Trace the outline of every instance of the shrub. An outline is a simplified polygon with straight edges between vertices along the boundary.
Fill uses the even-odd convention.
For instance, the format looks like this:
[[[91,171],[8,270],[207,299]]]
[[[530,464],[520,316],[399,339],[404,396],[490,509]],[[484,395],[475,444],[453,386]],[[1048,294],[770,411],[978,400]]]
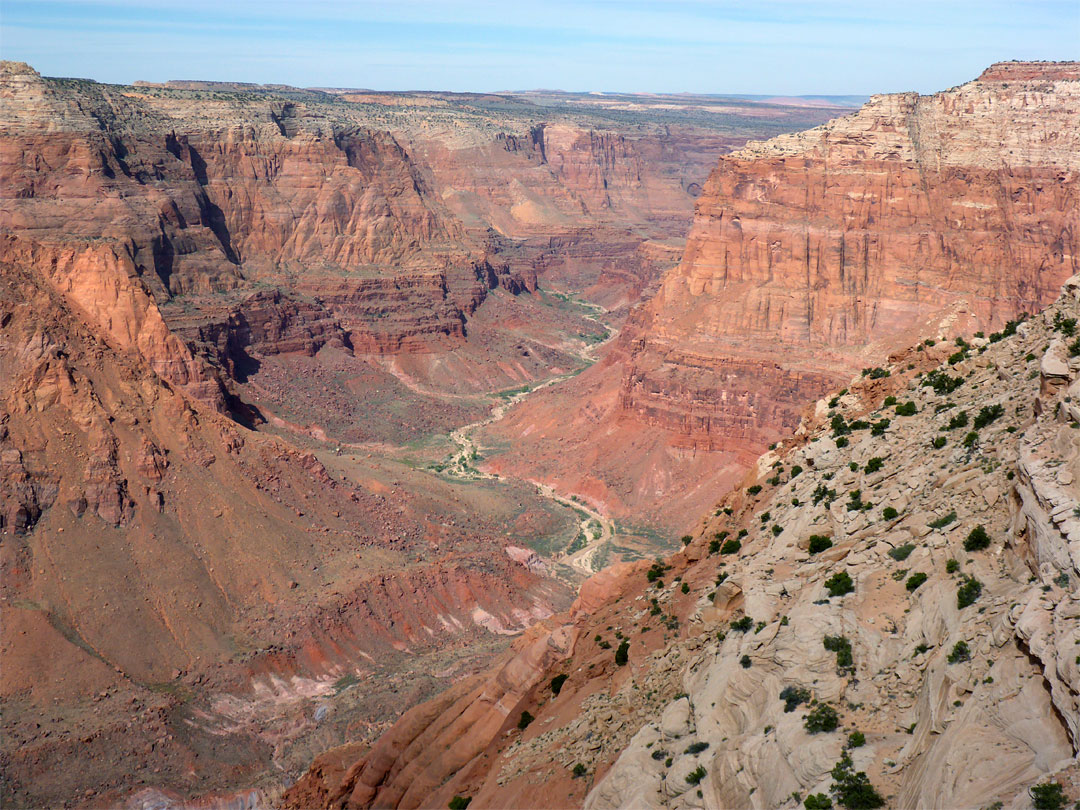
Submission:
[[[848,753],[844,750],[840,760],[831,772],[834,782],[830,789],[840,805],[848,810],[873,810],[885,806],[885,801],[874,788],[865,772],[854,772],[853,761]]]
[[[891,420],[887,418],[884,418],[872,424],[871,429],[871,436],[879,436],[884,434],[886,430],[891,424]]]
[[[827,795],[820,793],[807,795],[803,803],[806,810],[829,810],[833,807],[831,799]]]
[[[740,659],[740,665],[744,668],[751,668],[752,662],[748,655],[744,654]]]
[[[684,546],[688,545],[692,542],[693,538],[691,535],[685,535],[681,537],[681,541]]]
[[[854,591],[854,584],[849,574],[845,571],[833,575],[825,581],[824,586],[828,590],[831,597],[836,596],[842,596]]]
[[[471,797],[463,797],[458,795],[454,795],[448,804],[449,810],[465,810],[471,802]]]
[[[646,573],[646,577],[649,582],[656,582],[668,568],[658,561],[653,563]]]
[[[691,744],[686,748],[684,753],[695,755],[704,751],[710,747],[710,743],[702,741],[698,741]]]
[[[804,726],[808,733],[812,734],[835,731],[840,723],[837,711],[831,705],[822,703],[811,710],[804,719]]]
[[[895,413],[899,416],[914,416],[918,411],[914,401],[910,401],[896,406]]]
[[[741,542],[736,539],[728,539],[723,545],[721,549],[721,554],[733,554],[738,552],[741,548]]]
[[[624,639],[616,650],[614,659],[617,666],[624,666],[628,661],[629,641]]]
[[[849,442],[848,437],[842,436],[835,439],[835,444],[837,448],[843,448],[848,446]]]
[[[658,761],[663,760],[667,755],[667,751],[660,749],[655,749],[651,754],[652,759]]]
[[[953,664],[970,661],[970,651],[966,642],[962,640],[956,643],[947,657],[948,664]]]
[[[944,447],[947,443],[947,439],[943,436],[939,436],[934,438],[931,443],[934,449],[940,449]]]
[[[808,550],[810,554],[817,554],[833,546],[833,543],[829,537],[815,534],[810,536],[809,541]]]
[[[939,529],[945,527],[957,519],[957,514],[954,510],[941,517],[932,521],[928,524],[930,528]]]
[[[872,368],[864,368],[862,371],[862,376],[867,377],[872,380],[889,377],[890,373],[889,371],[880,367],[876,367]]]
[[[731,629],[740,632],[747,632],[752,628],[754,623],[752,618],[749,616],[743,616],[742,618],[731,623]]]
[[[831,501],[836,498],[836,491],[832,489],[827,488],[824,483],[820,483],[812,494],[812,503],[816,506],[823,500]]]
[[[833,432],[833,436],[836,437],[849,434],[851,431],[842,414],[835,414],[831,420],[831,428]]]
[[[786,686],[780,693],[779,697],[784,703],[784,712],[789,713],[795,710],[800,704],[808,702],[811,696],[809,690],[800,687]]]
[[[974,603],[980,595],[982,590],[982,584],[974,577],[969,574],[958,588],[957,595],[957,605],[960,610]]]
[[[1075,333],[1077,322],[1077,318],[1063,318],[1061,313],[1055,313],[1053,321],[1053,328],[1067,337],[1072,337]]]
[[[897,398],[891,395],[886,397],[883,401],[883,407],[889,407],[893,406],[897,404]]]
[[[973,423],[973,427],[977,430],[990,424],[999,418],[1004,414],[1004,408],[1000,403],[995,405],[982,407],[974,419]]]
[[[552,678],[550,686],[552,693],[556,696],[560,694],[562,686],[568,678],[568,674],[559,674]]]
[[[524,730],[532,723],[535,718],[527,710],[522,712],[517,727],[520,730]]]
[[[719,552],[721,547],[721,542],[715,539],[710,542],[708,548],[708,553],[711,555]]]
[[[966,434],[964,439],[962,443],[965,448],[972,448],[977,443],[978,439],[978,433],[974,431],[971,431]]]
[[[882,515],[885,520],[892,520],[899,516],[899,512],[893,507],[890,506],[883,509]]]
[[[852,646],[849,640],[843,636],[830,636],[826,635],[823,640],[823,645],[825,649],[836,653],[836,662],[838,667],[849,667],[853,666]]]
[[[859,731],[855,731],[848,735],[847,747],[849,749],[861,747],[865,744],[865,735]]]
[[[688,584],[689,583],[683,582],[680,588],[681,592],[685,594],[689,593],[690,589],[690,588]]]
[[[950,574],[955,573],[959,571],[959,562],[954,559],[949,559],[946,563],[946,572]]]
[[[967,355],[965,350],[962,349],[948,356],[947,362],[951,365],[955,365],[965,359]]]
[[[891,558],[897,561],[903,561],[912,553],[915,548],[913,544],[908,543],[890,550],[888,554]]]
[[[935,369],[927,373],[924,377],[921,384],[926,387],[932,387],[936,393],[943,396],[953,392],[963,384],[964,378],[959,376],[952,377],[940,370]]]
[[[707,773],[706,769],[702,766],[698,766],[686,776],[686,782],[691,785],[698,785]]]
[[[861,489],[855,489],[849,493],[849,503],[846,505],[847,511],[857,511],[863,509],[863,502],[861,498]]]
[[[573,778],[580,778],[586,775],[587,771],[586,766],[581,763],[576,763],[572,770],[572,774]]]
[[[964,550],[968,552],[986,549],[991,543],[991,539],[985,529],[982,525],[978,525],[969,533],[963,544]]]
[[[928,577],[926,573],[920,572],[912,575],[908,578],[905,584],[906,589],[910,592],[914,591],[926,581]]]
[[[872,473],[881,470],[884,465],[884,458],[880,457],[874,457],[869,459],[865,467],[865,473]]]
[[[1060,810],[1065,807],[1066,800],[1061,783],[1050,782],[1034,786],[1028,791],[1032,801],[1032,805],[1035,810]]]
[[[961,411],[959,413],[952,415],[946,429],[950,430],[965,427],[968,425],[969,420],[967,411]]]
[[[737,539],[741,539],[747,536],[748,532],[748,530],[744,528],[745,529],[740,529],[737,535]]]
[[[771,527],[771,531],[774,537],[778,537],[783,531],[783,528],[777,524],[775,524]]]
[[[803,472],[803,468],[798,464],[792,466],[790,473],[790,480],[796,477]]]
[[[760,493],[763,488],[759,485],[754,485],[750,487],[747,490],[750,495],[756,495]]]

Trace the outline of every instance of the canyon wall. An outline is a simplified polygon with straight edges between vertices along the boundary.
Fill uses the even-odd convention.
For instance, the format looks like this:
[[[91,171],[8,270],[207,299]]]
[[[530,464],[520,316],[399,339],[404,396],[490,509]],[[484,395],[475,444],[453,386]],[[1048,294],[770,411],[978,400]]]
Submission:
[[[492,469],[555,481],[565,491],[581,493],[620,517],[654,514],[660,524],[677,527],[706,505],[707,492],[733,482],[762,448],[794,429],[802,404],[881,360],[894,348],[922,334],[948,339],[959,332],[993,331],[1021,313],[1040,310],[1078,268],[1077,236],[1080,219],[1080,86],[1075,63],[1002,63],[970,83],[926,97],[912,93],[875,97],[857,113],[810,130],[750,145],[721,159],[703,188],[681,264],[665,276],[659,291],[628,323],[612,356],[568,386],[533,398],[493,431],[493,437],[527,436],[511,453],[492,461]],[[596,463],[578,464],[582,452]]]

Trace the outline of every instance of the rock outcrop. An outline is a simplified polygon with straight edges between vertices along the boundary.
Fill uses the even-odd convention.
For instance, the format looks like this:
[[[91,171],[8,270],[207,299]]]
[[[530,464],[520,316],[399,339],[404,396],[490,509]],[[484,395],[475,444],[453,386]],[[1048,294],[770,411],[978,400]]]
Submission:
[[[505,721],[482,750],[474,738],[457,759],[428,744],[462,712],[481,705],[478,685],[415,709],[369,752],[353,751],[354,766],[314,767],[286,798],[286,805],[444,807],[454,795],[471,798],[470,807],[800,807],[808,794],[826,794],[842,806],[1027,807],[1029,787],[1057,780],[1070,800],[1079,794],[1080,671],[1073,660],[1079,642],[1076,465],[1080,416],[1072,400],[1080,379],[1080,276],[1044,314],[958,346],[927,341],[893,356],[881,372],[855,378],[845,389],[807,409],[795,434],[761,457],[740,487],[726,494],[673,557],[627,566],[589,607],[549,619],[550,641],[571,632],[578,638],[569,654],[546,657],[546,669],[523,680],[532,689],[500,708]],[[525,647],[510,652],[495,673],[539,660]],[[424,773],[415,791],[406,787],[416,773]]]
[[[795,428],[803,402],[833,388],[859,368],[877,365],[889,352],[923,334],[949,338],[960,332],[993,331],[1022,312],[1035,312],[1052,301],[1064,280],[1079,271],[1077,235],[1080,230],[1080,87],[1076,63],[1002,63],[970,83],[926,97],[911,93],[875,97],[858,112],[808,131],[756,142],[720,159],[697,202],[694,222],[680,266],[665,276],[660,290],[628,324],[613,355],[570,385],[534,398],[495,430],[495,436],[528,435],[510,454],[493,462],[493,469],[555,481],[562,491],[587,494],[617,517],[652,512],[677,528],[688,503],[699,508],[709,487],[729,485],[764,447]]]

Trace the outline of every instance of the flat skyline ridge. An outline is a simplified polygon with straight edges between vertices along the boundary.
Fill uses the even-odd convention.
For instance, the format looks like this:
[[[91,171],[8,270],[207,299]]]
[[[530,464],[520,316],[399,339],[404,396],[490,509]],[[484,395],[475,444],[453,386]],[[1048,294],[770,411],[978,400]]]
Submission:
[[[538,0],[526,7],[489,0],[400,0],[396,2],[313,0],[304,3],[192,0],[181,9],[156,0],[5,0],[0,28],[0,51],[4,58],[28,62],[45,75],[86,77],[107,83],[128,84],[138,79],[161,83],[178,76],[307,87],[365,87],[393,93],[431,86],[455,92],[493,92],[492,87],[560,87],[569,92],[639,92],[797,96],[810,95],[865,95],[912,90],[927,93],[968,81],[993,61],[1075,59],[1080,49],[1080,4],[1070,0],[1038,0],[1022,3],[988,0],[882,2],[765,0],[750,5],[729,0],[671,0],[661,3],[638,0]]]

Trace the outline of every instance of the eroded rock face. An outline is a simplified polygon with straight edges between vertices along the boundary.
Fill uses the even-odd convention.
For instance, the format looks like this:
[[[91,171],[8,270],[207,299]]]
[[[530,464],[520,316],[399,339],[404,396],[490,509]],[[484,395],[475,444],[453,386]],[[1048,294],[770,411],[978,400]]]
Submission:
[[[904,94],[875,97],[858,112],[812,130],[755,143],[720,159],[699,199],[685,252],[678,268],[665,276],[660,291],[626,327],[617,358],[584,374],[575,391],[553,391],[533,400],[507,423],[505,434],[533,429],[521,450],[496,462],[503,470],[538,472],[567,491],[602,493],[612,514],[669,509],[675,515],[699,493],[697,485],[709,466],[742,468],[768,444],[795,428],[803,403],[837,386],[862,367],[878,365],[890,351],[921,337],[995,330],[1020,313],[1037,311],[1054,300],[1063,281],[1078,271],[1077,233],[1080,225],[1080,84],[1075,63],[1005,64],[992,67],[976,81],[930,96]],[[559,461],[579,453],[595,453],[597,464],[570,468]]]
[[[863,777],[886,806],[1030,806],[1030,786],[1059,780],[1070,798],[1080,791],[1076,649],[1079,640],[1075,481],[1079,420],[1071,391],[1080,386],[1080,364],[1071,352],[1058,363],[1045,362],[1080,317],[1079,276],[1045,313],[949,358],[956,346],[921,344],[892,358],[887,377],[855,379],[844,393],[806,409],[797,435],[761,458],[741,487],[726,494],[681,551],[649,570],[646,562],[594,579],[586,611],[565,613],[579,639],[567,658],[518,655],[521,662],[543,660],[548,671],[529,675],[508,719],[482,752],[473,744],[460,759],[431,758],[432,748],[409,741],[428,739],[478,703],[462,691],[419,707],[353,765],[316,765],[287,800],[327,807],[444,806],[456,794],[479,807],[799,807],[809,793],[837,794],[837,765]],[[522,710],[536,717],[523,732],[509,726]],[[809,724],[824,706],[836,711],[835,723]],[[404,790],[408,774],[431,768],[413,792]],[[1063,380],[1048,392],[1040,368]],[[615,661],[616,645],[627,641],[627,663]],[[548,679],[564,674],[557,696]],[[373,777],[358,791],[360,772]]]

